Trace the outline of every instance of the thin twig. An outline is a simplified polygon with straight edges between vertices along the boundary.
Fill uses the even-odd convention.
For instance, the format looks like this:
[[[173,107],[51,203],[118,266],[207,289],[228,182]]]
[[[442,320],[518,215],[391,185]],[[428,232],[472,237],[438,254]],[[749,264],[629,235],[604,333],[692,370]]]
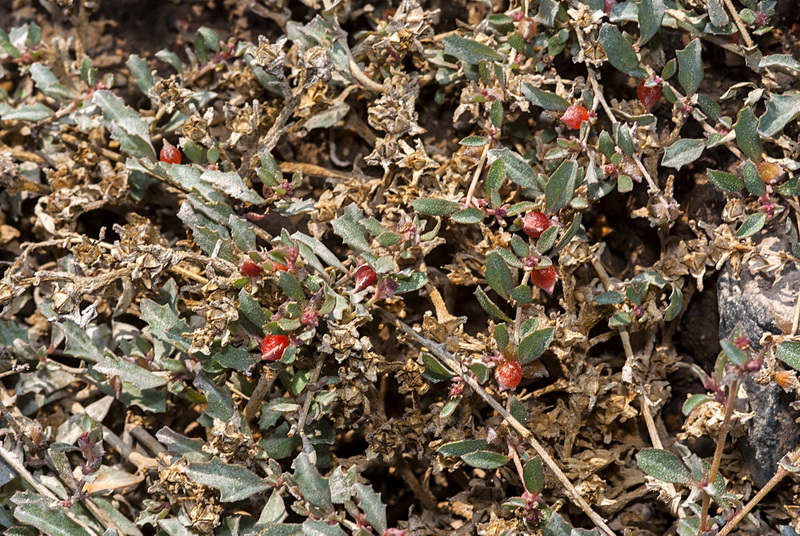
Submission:
[[[747,29],[738,12],[730,0],[723,0],[729,11],[738,29],[748,48],[752,47],[754,43],[751,38]]]
[[[608,526],[600,515],[596,513],[580,494],[545,448],[533,435],[529,429],[522,424],[496,400],[484,390],[462,363],[440,345],[422,336],[398,318],[385,310],[378,308],[377,312],[403,333],[411,337],[418,344],[428,349],[432,355],[446,367],[454,371],[510,425],[536,452],[554,473],[566,492],[574,502],[595,524],[599,528],[609,536],[615,536],[613,530]]]
[[[731,427],[731,419],[737,394],[739,390],[740,381],[736,380],[731,383],[728,388],[728,396],[726,403],[724,417],[721,425],[712,463],[707,479],[708,484],[713,486],[715,480],[720,467],[722,457],[727,437]],[[711,496],[705,492],[703,499],[700,521],[701,530],[707,527],[708,517],[708,512],[711,500]]]
[[[306,393],[305,400],[296,424],[295,423],[296,429],[291,429],[286,436],[291,437],[297,433],[304,433],[305,429],[305,424],[310,406],[313,399],[314,392],[308,386],[315,386],[320,376],[322,367],[325,363],[325,359],[319,359],[306,388]]]
[[[465,205],[468,209],[471,205],[472,199],[477,186],[478,181],[485,163],[488,154],[489,146],[488,142],[484,147],[479,160],[470,185],[466,197],[465,201]]]
[[[780,465],[775,474],[755,496],[730,520],[726,524],[717,536],[727,536],[767,494],[791,472]],[[796,465],[800,460],[800,450],[796,450],[788,456],[790,465]]]
[[[246,423],[252,420],[260,405],[271,388],[274,381],[277,377],[278,371],[267,366],[262,370],[262,374],[254,391],[244,410],[244,417]]]

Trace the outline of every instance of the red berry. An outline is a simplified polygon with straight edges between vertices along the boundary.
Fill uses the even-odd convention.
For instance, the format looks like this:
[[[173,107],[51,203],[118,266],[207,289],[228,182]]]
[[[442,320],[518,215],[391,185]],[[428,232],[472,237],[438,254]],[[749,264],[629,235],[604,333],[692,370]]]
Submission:
[[[517,387],[521,381],[523,376],[522,366],[517,360],[503,360],[498,363],[495,369],[494,375],[497,382],[501,389],[513,389]]]
[[[256,277],[262,273],[262,268],[251,259],[247,258],[240,266],[240,271],[244,274],[251,277]]]
[[[543,213],[539,211],[530,211],[522,218],[522,229],[525,234],[534,238],[538,238],[551,226],[549,218]]]
[[[590,117],[588,110],[584,107],[580,105],[574,104],[567,109],[561,117],[561,121],[569,128],[574,130],[579,129],[583,121],[588,121]]]
[[[284,352],[289,345],[289,338],[285,335],[267,335],[263,340],[261,346],[262,360],[275,361],[280,360]]]
[[[356,286],[355,291],[359,292],[367,288],[375,283],[377,279],[377,276],[374,270],[367,264],[363,264],[355,271],[354,277]]]
[[[637,88],[637,96],[647,112],[651,110],[659,100],[662,94],[662,86],[660,83],[650,86],[646,85],[646,80],[642,80]]]
[[[541,289],[544,290],[550,294],[552,294],[558,278],[558,271],[554,265],[551,265],[545,268],[532,270],[530,278],[532,284]]]
[[[281,263],[275,262],[273,264],[273,270],[276,272],[284,271],[288,272],[289,270],[287,265]]]
[[[612,9],[614,5],[618,3],[617,0],[605,0],[604,5],[604,11],[606,14],[610,14]]]
[[[181,154],[180,150],[165,139],[163,142],[162,148],[160,152],[160,161],[171,164],[181,164]]]

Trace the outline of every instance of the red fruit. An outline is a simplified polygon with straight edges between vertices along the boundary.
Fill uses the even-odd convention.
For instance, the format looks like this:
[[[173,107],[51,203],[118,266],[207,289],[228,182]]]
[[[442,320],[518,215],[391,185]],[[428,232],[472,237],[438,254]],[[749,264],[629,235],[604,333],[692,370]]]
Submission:
[[[275,361],[279,360],[290,343],[288,337],[285,335],[267,335],[262,341],[261,347],[262,355],[262,360]]]
[[[263,269],[251,259],[247,258],[240,266],[240,271],[244,274],[251,277],[256,277],[262,273]]]
[[[549,218],[543,213],[539,211],[530,211],[522,218],[522,229],[524,233],[533,238],[538,238],[551,226]]]
[[[583,121],[588,121],[590,117],[589,112],[586,108],[580,105],[574,104],[567,109],[561,117],[561,121],[569,128],[574,130],[579,129]]]
[[[284,271],[288,272],[289,270],[287,265],[281,263],[275,262],[273,264],[273,269],[275,272]]]
[[[495,369],[494,375],[497,382],[501,389],[513,389],[518,386],[523,376],[522,366],[517,360],[503,360],[498,363]]]
[[[637,88],[637,96],[639,100],[648,112],[654,107],[661,97],[662,93],[662,86],[660,83],[650,86],[646,85],[647,80],[642,80]]]
[[[617,0],[605,0],[604,5],[604,11],[606,14],[610,14],[613,7],[615,5],[618,3]]]
[[[359,292],[367,288],[375,283],[377,279],[377,276],[374,270],[367,264],[363,264],[355,271],[354,277],[356,286],[355,291]]]
[[[532,270],[530,278],[532,284],[541,289],[544,290],[550,294],[552,294],[558,278],[558,271],[554,265],[551,265],[545,268]]]
[[[162,148],[160,152],[160,161],[171,164],[180,164],[182,159],[180,150],[165,139],[163,142]]]

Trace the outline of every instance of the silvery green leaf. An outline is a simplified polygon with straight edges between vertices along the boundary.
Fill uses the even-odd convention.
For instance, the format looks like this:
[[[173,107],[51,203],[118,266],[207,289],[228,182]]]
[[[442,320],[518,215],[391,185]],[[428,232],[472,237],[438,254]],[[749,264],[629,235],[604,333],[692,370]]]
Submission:
[[[556,94],[542,90],[530,84],[526,83],[522,85],[522,91],[526,98],[534,105],[547,110],[558,111],[565,111],[569,106],[569,102]]]
[[[223,462],[218,458],[214,458],[210,463],[197,463],[189,464],[185,470],[188,477],[201,484],[211,487],[220,491],[220,502],[236,502],[247,498],[268,488],[268,484],[251,471],[238,465],[230,465]]]
[[[565,160],[553,173],[545,188],[545,199],[546,209],[549,214],[553,214],[567,205],[572,198],[574,194],[578,166],[576,162],[572,160]]]
[[[503,55],[499,53],[493,48],[473,40],[461,37],[455,34],[450,34],[442,40],[444,47],[444,54],[455,57],[464,62],[472,64],[476,64],[482,61],[500,61],[504,59]]]
[[[766,222],[767,215],[764,213],[757,213],[748,217],[737,231],[735,235],[738,238],[745,238],[754,235],[762,229]]]
[[[109,90],[99,90],[94,92],[93,100],[103,111],[106,124],[111,131],[112,138],[120,142],[122,149],[129,155],[137,158],[146,157],[156,161],[156,153],[151,143],[150,137],[149,126],[145,120],[133,109],[125,105],[123,101]]]
[[[767,137],[772,137],[778,134],[788,124],[796,119],[800,116],[800,93],[789,95],[772,95],[766,105],[766,112],[762,115],[758,124],[758,132]]]
[[[184,352],[188,352],[190,345],[190,341],[183,336],[183,333],[190,332],[189,326],[184,320],[180,319],[175,311],[167,305],[160,305],[149,299],[145,298],[140,302],[141,318],[148,323],[150,332],[153,337],[171,345]]]
[[[666,148],[661,164],[667,167],[671,167],[679,170],[684,166],[693,162],[701,156],[706,146],[706,139],[697,139],[683,138],[679,139],[670,146]]]
[[[128,59],[126,63],[139,89],[146,95],[155,83],[152,72],[146,61],[136,54],[132,54]]]
[[[388,529],[385,503],[382,502],[380,494],[374,492],[372,488],[360,483],[356,483],[355,488],[359,501],[359,508],[363,511],[369,525],[375,530],[377,534],[384,534]]]
[[[86,536],[86,531],[72,519],[60,508],[50,508],[51,499],[30,491],[18,492],[12,496],[10,500],[15,506],[12,513],[15,518],[21,523],[33,526],[48,536]]]
[[[704,75],[704,71],[701,54],[702,50],[702,46],[699,38],[695,38],[682,50],[676,52],[679,69],[678,75],[680,83],[688,96],[695,94],[701,85]]]
[[[224,422],[229,422],[233,417],[235,410],[231,393],[226,385],[218,385],[203,372],[199,372],[194,380],[194,384],[206,397],[208,404],[204,414]]]
[[[609,61],[616,69],[635,78],[644,78],[648,75],[640,65],[639,59],[631,44],[621,33],[618,27],[612,24],[604,23],[600,30],[599,39],[600,43],[605,50]]]
[[[118,377],[127,382],[131,383],[141,390],[156,388],[167,384],[167,378],[155,374],[148,370],[138,366],[127,360],[114,356],[106,356],[103,360],[93,366],[93,370],[109,376],[113,375]]]
[[[734,127],[737,145],[749,158],[755,162],[759,162],[762,158],[763,148],[759,135],[758,126],[758,120],[752,110],[751,106],[747,105],[737,113],[737,121]]]
[[[648,448],[641,451],[636,456],[639,467],[647,474],[661,481],[682,484],[690,483],[692,479],[689,471],[678,456],[668,451],[660,449],[652,449]]]
[[[495,251],[490,253],[486,257],[485,277],[492,289],[505,299],[509,299],[509,292],[513,287],[513,280],[511,272],[506,263],[498,252]]]
[[[506,175],[512,182],[524,187],[539,191],[536,174],[528,163],[517,153],[505,148],[501,149],[491,149],[488,154],[488,160],[491,164],[498,159],[502,159],[505,165]]]
[[[457,211],[462,206],[459,203],[452,201],[442,199],[430,198],[419,198],[412,202],[413,208],[419,213],[432,216],[447,216]]]
[[[37,62],[30,66],[30,71],[31,77],[36,85],[36,87],[46,95],[54,99],[62,101],[73,98],[72,92],[67,87],[60,83],[56,76],[52,72],[49,67]]]
[[[4,103],[0,103],[0,119],[7,121],[13,120],[26,121],[40,121],[49,117],[54,114],[53,110],[41,103],[37,103],[30,105],[24,105],[14,108]]]
[[[295,471],[294,475],[301,492],[306,500],[325,511],[327,511],[332,508],[331,492],[328,485],[328,479],[322,477],[316,467],[314,461],[309,454],[305,452],[301,452],[295,459],[292,465]]]
[[[639,3],[638,10],[638,20],[640,29],[639,46],[642,46],[652,39],[659,30],[666,10],[666,7],[663,0],[643,0]]]
[[[198,179],[212,186],[214,190],[224,193],[232,198],[251,203],[255,205],[262,205],[266,203],[264,199],[246,185],[240,175],[235,172],[227,172],[208,170],[202,173]]]

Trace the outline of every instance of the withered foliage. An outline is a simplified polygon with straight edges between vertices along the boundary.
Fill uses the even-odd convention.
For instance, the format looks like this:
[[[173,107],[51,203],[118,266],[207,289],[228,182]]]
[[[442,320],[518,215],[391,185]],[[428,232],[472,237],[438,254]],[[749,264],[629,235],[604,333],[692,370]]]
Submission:
[[[793,534],[800,526],[794,482],[754,505],[748,521],[734,519],[762,484],[731,440],[744,442],[758,416],[753,385],[785,392],[778,408],[783,465],[759,468],[782,478],[797,468],[794,433],[800,347],[796,285],[798,246],[799,44],[792,33],[800,22],[773,1],[551,0],[499,2],[261,0],[157,3],[15,0],[0,9],[0,306],[0,485],[0,523],[15,535],[184,534],[420,534],[713,534],[734,527],[738,534]],[[717,277],[725,269],[742,293],[769,287],[774,305],[745,310],[757,327],[720,333],[718,325],[738,324],[716,300]],[[500,377],[498,363],[520,363],[522,382]],[[540,231],[523,229],[522,217],[537,212]]]

